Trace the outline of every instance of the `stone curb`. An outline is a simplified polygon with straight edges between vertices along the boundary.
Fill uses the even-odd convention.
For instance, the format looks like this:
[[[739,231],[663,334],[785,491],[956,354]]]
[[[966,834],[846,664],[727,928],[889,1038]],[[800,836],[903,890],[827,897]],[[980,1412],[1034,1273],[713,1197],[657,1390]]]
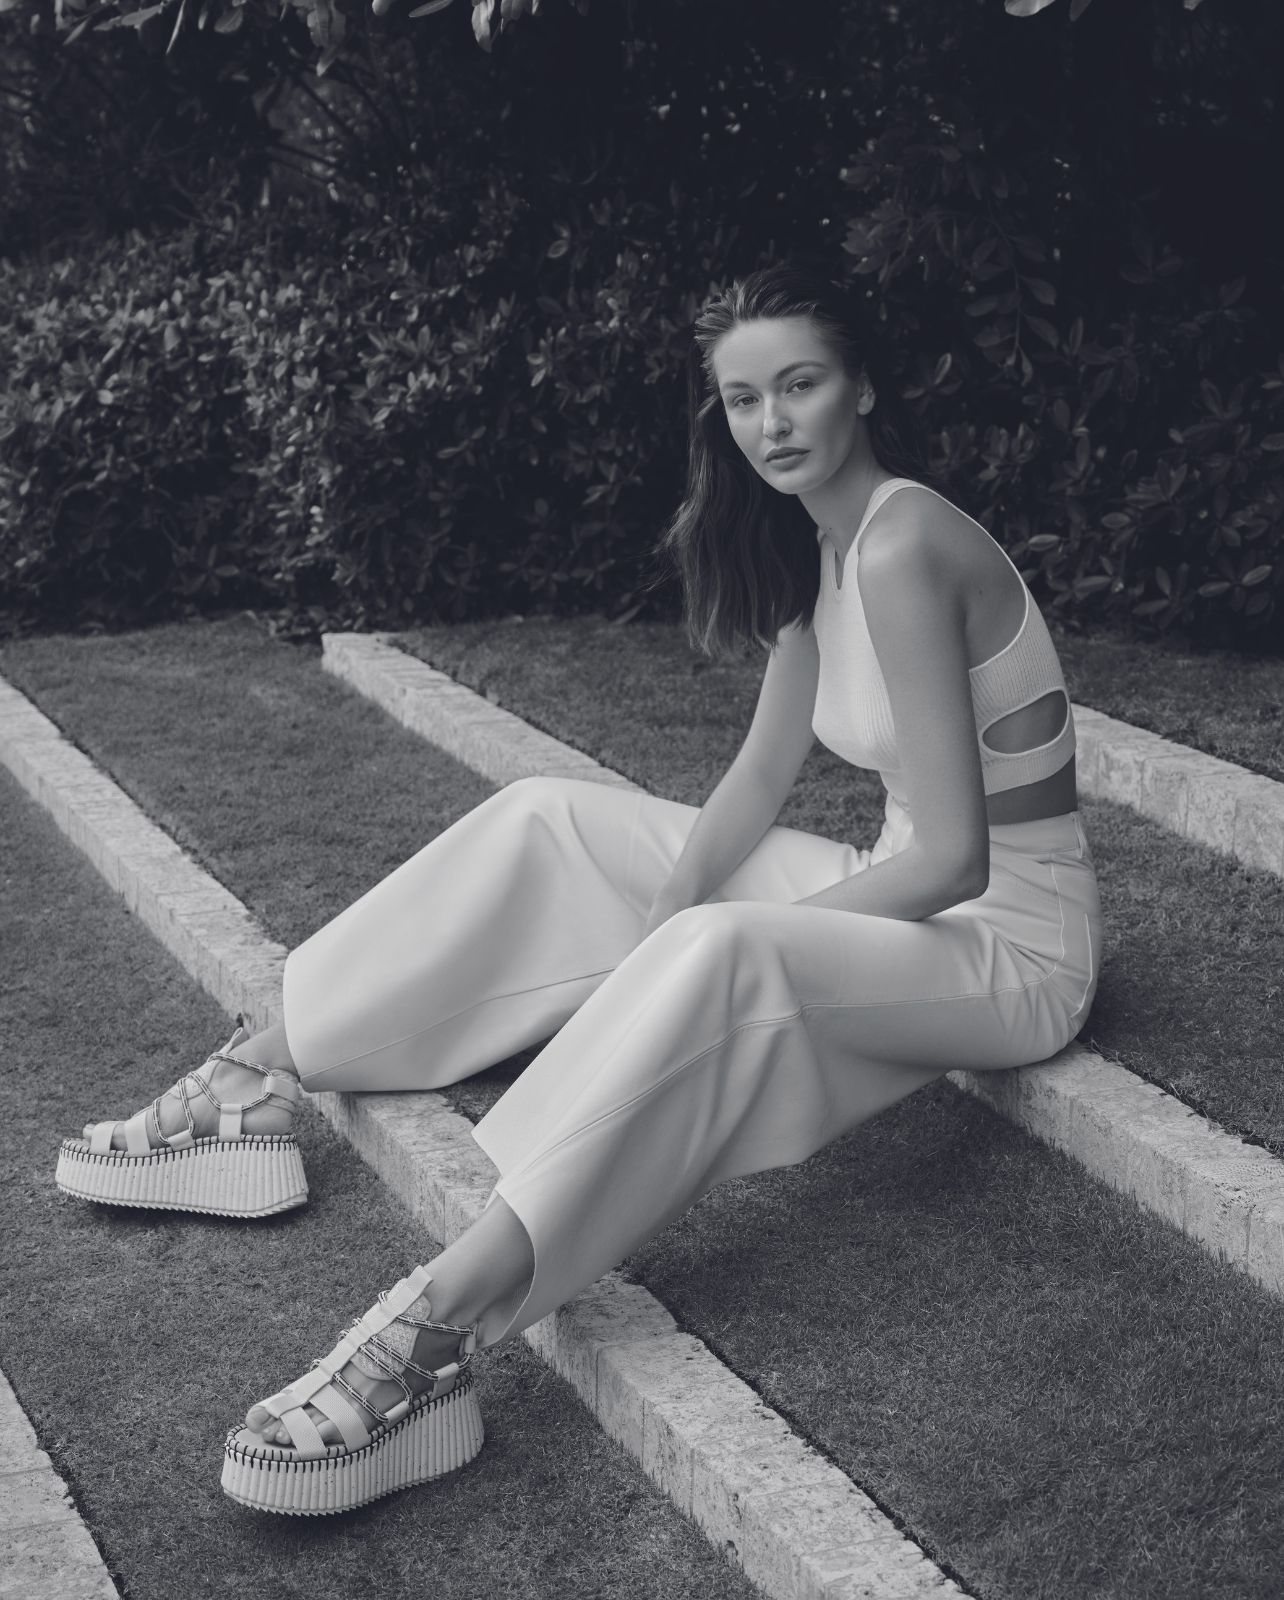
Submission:
[[[1084,794],[1129,806],[1173,832],[1231,856],[1247,867],[1284,875],[1284,784],[1084,707],[1074,705],[1079,778]]]
[[[964,1594],[848,1477],[813,1449],[697,1339],[684,1332],[648,1291],[613,1272],[523,1333],[526,1341],[572,1385],[609,1434],[628,1450],[672,1501],[773,1600],[934,1600]],[[283,947],[265,938],[244,906],[192,861],[27,699],[0,677],[0,759],[186,968],[229,1012],[242,1011],[258,1028],[279,1020]],[[308,1096],[435,1238],[449,1242],[480,1214],[493,1186],[496,1171],[472,1137],[472,1125],[435,1093]],[[58,1600],[79,1600],[80,1590],[61,1588]]]
[[[35,1434],[8,1381],[0,1373],[0,1596],[24,1600],[114,1600],[119,1592],[102,1561],[102,1557],[47,1454],[40,1449]]]
[[[1284,1295],[1284,1163],[1236,1137],[1164,1091],[1074,1043],[1049,1062],[1020,1069],[989,1073],[953,1072],[950,1079],[1038,1138],[1067,1152],[1099,1178],[1132,1197],[1215,1254],[1234,1263],[1274,1293]],[[332,634],[323,637],[323,666],[405,725],[498,785],[543,772],[639,787],[391,645],[380,635]]]

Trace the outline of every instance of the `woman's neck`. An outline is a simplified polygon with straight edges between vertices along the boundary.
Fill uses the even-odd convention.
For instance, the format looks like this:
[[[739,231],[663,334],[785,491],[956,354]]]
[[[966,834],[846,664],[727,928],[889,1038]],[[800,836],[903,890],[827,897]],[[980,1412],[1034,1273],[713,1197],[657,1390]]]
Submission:
[[[813,494],[801,497],[807,513],[844,562],[864,518],[872,495],[880,485],[893,479],[896,475],[888,472],[870,455],[867,459],[853,463],[850,473],[845,466]]]

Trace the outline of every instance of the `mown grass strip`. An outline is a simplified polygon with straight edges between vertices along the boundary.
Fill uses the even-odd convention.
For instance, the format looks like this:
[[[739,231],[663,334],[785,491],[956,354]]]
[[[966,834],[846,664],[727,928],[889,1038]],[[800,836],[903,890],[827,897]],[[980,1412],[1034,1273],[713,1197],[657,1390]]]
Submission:
[[[1136,641],[1101,633],[1073,634],[1061,629],[1055,635],[1072,699],[1119,719],[1280,781],[1284,781],[1284,662],[1278,658],[1184,648],[1168,640]]]
[[[478,1357],[488,1441],[478,1460],[450,1479],[388,1500],[360,1515],[309,1522],[253,1516],[225,1500],[218,1481],[223,1435],[250,1402],[299,1372],[386,1285],[437,1250],[344,1141],[311,1116],[304,1130],[313,1198],[303,1211],[255,1224],[102,1209],[63,1199],[51,1183],[58,1140],[90,1116],[132,1110],[225,1037],[228,1023],[8,777],[0,773],[0,851],[6,981],[0,1001],[7,1064],[0,1086],[8,1143],[0,1191],[10,1225],[1,1290],[7,1370],[39,1434],[103,1547],[114,1576],[132,1600],[226,1593],[528,1595],[747,1597],[756,1591],[724,1562],[600,1430],[564,1385],[519,1340]]]
[[[980,1596],[1189,1600],[1212,1593],[1264,1600],[1279,1589],[1284,1512],[1273,1489],[1284,1463],[1284,1390],[1280,1383],[1284,1308],[947,1086],[933,1087],[800,1166],[722,1185],[626,1266],[838,1465],[899,1512],[914,1535]],[[265,833],[275,851],[271,900],[337,909],[371,880],[348,859],[322,859],[316,831],[348,839],[351,856],[377,831],[398,860],[424,842],[425,794],[450,765],[321,675],[313,655],[274,645],[246,623],[44,645],[45,656],[2,665],[137,795],[144,789],[229,869],[224,881],[244,900],[263,890]],[[454,1102],[477,1113],[521,1061],[459,1085]],[[237,775],[209,806],[205,770]],[[378,781],[349,783],[346,774],[369,760]],[[321,919],[311,911],[309,927],[269,929],[290,943]]]

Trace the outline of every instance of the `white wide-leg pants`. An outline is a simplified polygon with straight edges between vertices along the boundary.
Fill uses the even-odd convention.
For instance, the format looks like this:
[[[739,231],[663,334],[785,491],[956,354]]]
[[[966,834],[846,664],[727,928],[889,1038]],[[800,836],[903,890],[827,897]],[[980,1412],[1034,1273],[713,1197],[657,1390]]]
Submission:
[[[986,894],[917,923],[791,903],[902,849],[913,839],[909,813],[889,794],[883,831],[872,850],[775,825],[706,903],[677,914],[639,943],[651,902],[677,860],[698,808],[589,781],[537,777],[514,782],[477,806],[290,954],[283,983],[287,1043],[308,1090],[404,1090],[443,1087],[555,1034],[473,1132],[501,1175],[495,1188],[529,1232],[535,1264],[528,1294],[504,1334],[525,1328],[599,1277],[725,1178],[797,1162],[947,1070],[1006,1068],[1051,1057],[1081,1029],[1096,990],[1101,930],[1095,876],[1078,814],[991,828],[991,878]]]

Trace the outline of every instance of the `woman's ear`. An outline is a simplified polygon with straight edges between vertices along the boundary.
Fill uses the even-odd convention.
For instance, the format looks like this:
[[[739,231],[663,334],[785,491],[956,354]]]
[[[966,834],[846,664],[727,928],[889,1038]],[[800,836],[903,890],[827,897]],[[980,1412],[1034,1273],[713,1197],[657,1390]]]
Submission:
[[[857,413],[863,416],[867,415],[873,410],[876,398],[876,394],[867,374],[862,374],[858,383],[857,402]]]

